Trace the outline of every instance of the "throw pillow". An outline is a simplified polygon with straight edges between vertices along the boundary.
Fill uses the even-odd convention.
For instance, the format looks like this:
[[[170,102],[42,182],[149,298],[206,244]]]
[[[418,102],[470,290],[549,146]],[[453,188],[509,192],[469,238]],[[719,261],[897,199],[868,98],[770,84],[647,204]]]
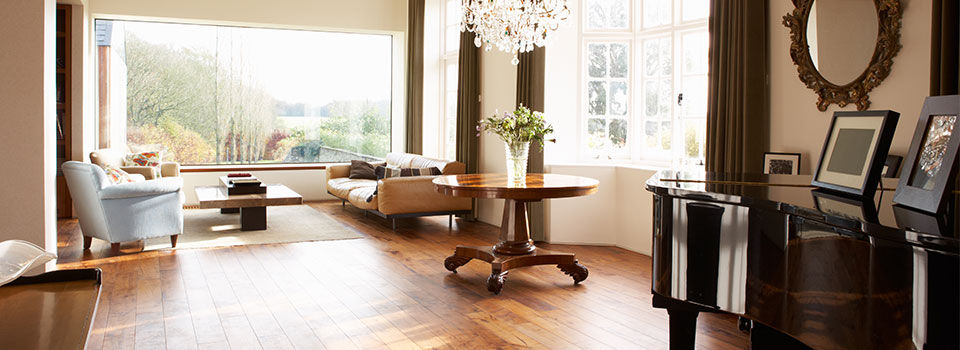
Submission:
[[[143,166],[158,167],[162,162],[162,151],[151,151],[147,152],[132,153],[128,154],[124,160],[125,166]]]
[[[438,167],[420,168],[402,168],[391,166],[378,166],[375,171],[378,180],[387,178],[396,177],[423,176],[441,175],[442,173]],[[371,202],[374,196],[379,192],[377,188],[372,195],[367,198],[366,202]]]
[[[106,175],[108,179],[111,183],[115,184],[131,182],[135,182],[134,178],[131,178],[130,174],[123,170],[118,168],[111,165],[105,165],[103,168]]]
[[[375,173],[375,169],[376,165],[364,161],[356,160],[351,160],[350,173],[348,178],[353,179],[362,179],[377,180]]]

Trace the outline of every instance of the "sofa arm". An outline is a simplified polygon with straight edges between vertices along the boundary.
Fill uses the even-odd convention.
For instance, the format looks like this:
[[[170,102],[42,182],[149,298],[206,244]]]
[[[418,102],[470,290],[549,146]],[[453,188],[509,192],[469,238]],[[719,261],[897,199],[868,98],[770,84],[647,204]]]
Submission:
[[[176,162],[164,162],[160,164],[160,173],[162,177],[180,177],[180,164]]]
[[[327,179],[328,180],[336,178],[341,178],[350,176],[350,164],[335,164],[333,165],[329,165],[326,167]]]
[[[472,198],[447,196],[437,192],[432,181],[437,176],[413,176],[382,179],[378,183],[378,210],[384,214],[390,215],[394,214],[436,212],[463,210],[470,210],[472,206]]]
[[[154,179],[158,177],[157,170],[155,167],[145,166],[125,166],[119,168],[127,173],[134,174],[138,174],[142,175],[146,180],[150,180]]]
[[[105,187],[101,192],[101,199],[117,199],[150,196],[180,191],[182,187],[183,182],[182,178],[176,177],[170,178],[161,178],[153,180],[118,184]]]

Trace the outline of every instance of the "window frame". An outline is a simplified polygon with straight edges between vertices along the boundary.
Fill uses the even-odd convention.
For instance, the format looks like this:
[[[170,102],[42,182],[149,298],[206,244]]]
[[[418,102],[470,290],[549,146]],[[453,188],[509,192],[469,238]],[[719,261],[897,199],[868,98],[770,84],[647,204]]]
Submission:
[[[388,36],[390,40],[390,96],[389,121],[390,129],[388,154],[404,148],[405,142],[404,132],[406,125],[405,118],[399,117],[405,114],[405,95],[406,77],[404,68],[406,64],[405,51],[397,49],[407,47],[405,32],[377,29],[332,29],[328,27],[304,25],[288,25],[272,23],[262,23],[196,19],[190,18],[168,18],[160,19],[149,17],[99,14],[91,16],[90,35],[94,35],[96,30],[95,24],[98,20],[143,22],[257,29],[302,31],[351,34],[380,35]],[[181,172],[211,172],[265,170],[288,171],[313,170],[322,170],[331,165],[346,163],[330,162],[280,162],[276,163],[223,163],[181,164]],[[126,148],[127,126],[127,118],[112,116],[110,122],[114,124],[121,123],[125,141],[122,146]],[[93,113],[99,124],[101,116],[99,104],[95,103]],[[94,49],[91,58],[95,69],[99,59]],[[99,100],[101,91],[97,88],[92,98]],[[96,140],[101,140],[100,130],[96,129],[94,135]],[[116,148],[122,145],[111,145]],[[92,43],[94,48],[97,43]]]
[[[687,166],[688,160],[701,160],[698,165],[702,165],[703,156],[702,145],[700,158],[689,158],[685,156],[683,144],[685,121],[701,119],[706,123],[706,116],[691,118],[682,117],[680,107],[672,103],[670,114],[671,130],[671,149],[665,152],[658,148],[659,152],[654,153],[642,143],[645,136],[644,127],[646,119],[641,108],[644,90],[643,81],[644,70],[642,53],[644,40],[660,37],[669,37],[671,42],[672,66],[670,79],[672,83],[671,100],[675,101],[678,93],[683,92],[682,47],[682,36],[686,33],[701,31],[708,31],[709,16],[684,22],[682,10],[683,0],[671,0],[671,13],[672,23],[644,29],[642,16],[643,0],[627,0],[629,10],[628,27],[624,29],[602,30],[588,29],[588,0],[583,0],[580,5],[578,41],[579,59],[578,72],[580,104],[578,115],[577,145],[578,151],[577,157],[580,162],[621,164],[632,163],[640,163],[658,167],[668,167],[682,164]],[[629,42],[628,105],[627,117],[629,134],[626,147],[629,151],[625,157],[603,152],[597,158],[587,146],[588,120],[592,118],[588,112],[589,100],[587,83],[593,78],[588,77],[588,45],[597,42]],[[665,118],[657,118],[660,123],[668,120]]]

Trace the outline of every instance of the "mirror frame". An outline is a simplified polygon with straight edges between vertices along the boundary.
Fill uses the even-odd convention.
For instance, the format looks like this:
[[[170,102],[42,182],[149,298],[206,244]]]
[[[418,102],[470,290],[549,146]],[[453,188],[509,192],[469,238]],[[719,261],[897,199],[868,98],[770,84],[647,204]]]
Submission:
[[[818,95],[817,107],[821,111],[826,111],[829,105],[835,103],[841,107],[854,102],[860,111],[866,110],[870,107],[869,92],[876,87],[889,75],[894,58],[901,48],[900,39],[900,32],[902,16],[901,0],[874,0],[878,18],[878,33],[876,46],[872,57],[868,65],[860,75],[852,81],[844,85],[837,85],[824,78],[813,63],[809,50],[807,39],[807,23],[814,0],[792,0],[795,8],[792,12],[783,16],[783,25],[790,29],[791,44],[790,55],[797,69],[801,81]]]

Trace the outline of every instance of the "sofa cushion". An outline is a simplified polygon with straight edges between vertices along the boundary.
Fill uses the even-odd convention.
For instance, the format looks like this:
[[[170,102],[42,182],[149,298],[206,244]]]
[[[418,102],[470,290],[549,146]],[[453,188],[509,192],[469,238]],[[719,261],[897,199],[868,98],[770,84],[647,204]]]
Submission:
[[[377,180],[340,178],[329,179],[327,183],[327,191],[337,197],[344,199],[348,199],[351,191],[358,188],[371,187],[376,188],[377,184]]]
[[[353,206],[362,209],[367,209],[374,210],[378,209],[378,204],[376,192],[377,188],[376,186],[370,187],[363,187],[351,190],[347,199]]]
[[[430,158],[414,154],[404,153],[389,153],[386,158],[387,165],[403,168],[423,168],[436,167],[440,169],[443,174],[461,174],[465,173],[466,168],[464,163],[453,161]]]
[[[377,178],[375,171],[377,165],[369,163],[364,161],[358,160],[351,160],[350,171],[348,178],[353,179],[365,179],[376,180]]]

